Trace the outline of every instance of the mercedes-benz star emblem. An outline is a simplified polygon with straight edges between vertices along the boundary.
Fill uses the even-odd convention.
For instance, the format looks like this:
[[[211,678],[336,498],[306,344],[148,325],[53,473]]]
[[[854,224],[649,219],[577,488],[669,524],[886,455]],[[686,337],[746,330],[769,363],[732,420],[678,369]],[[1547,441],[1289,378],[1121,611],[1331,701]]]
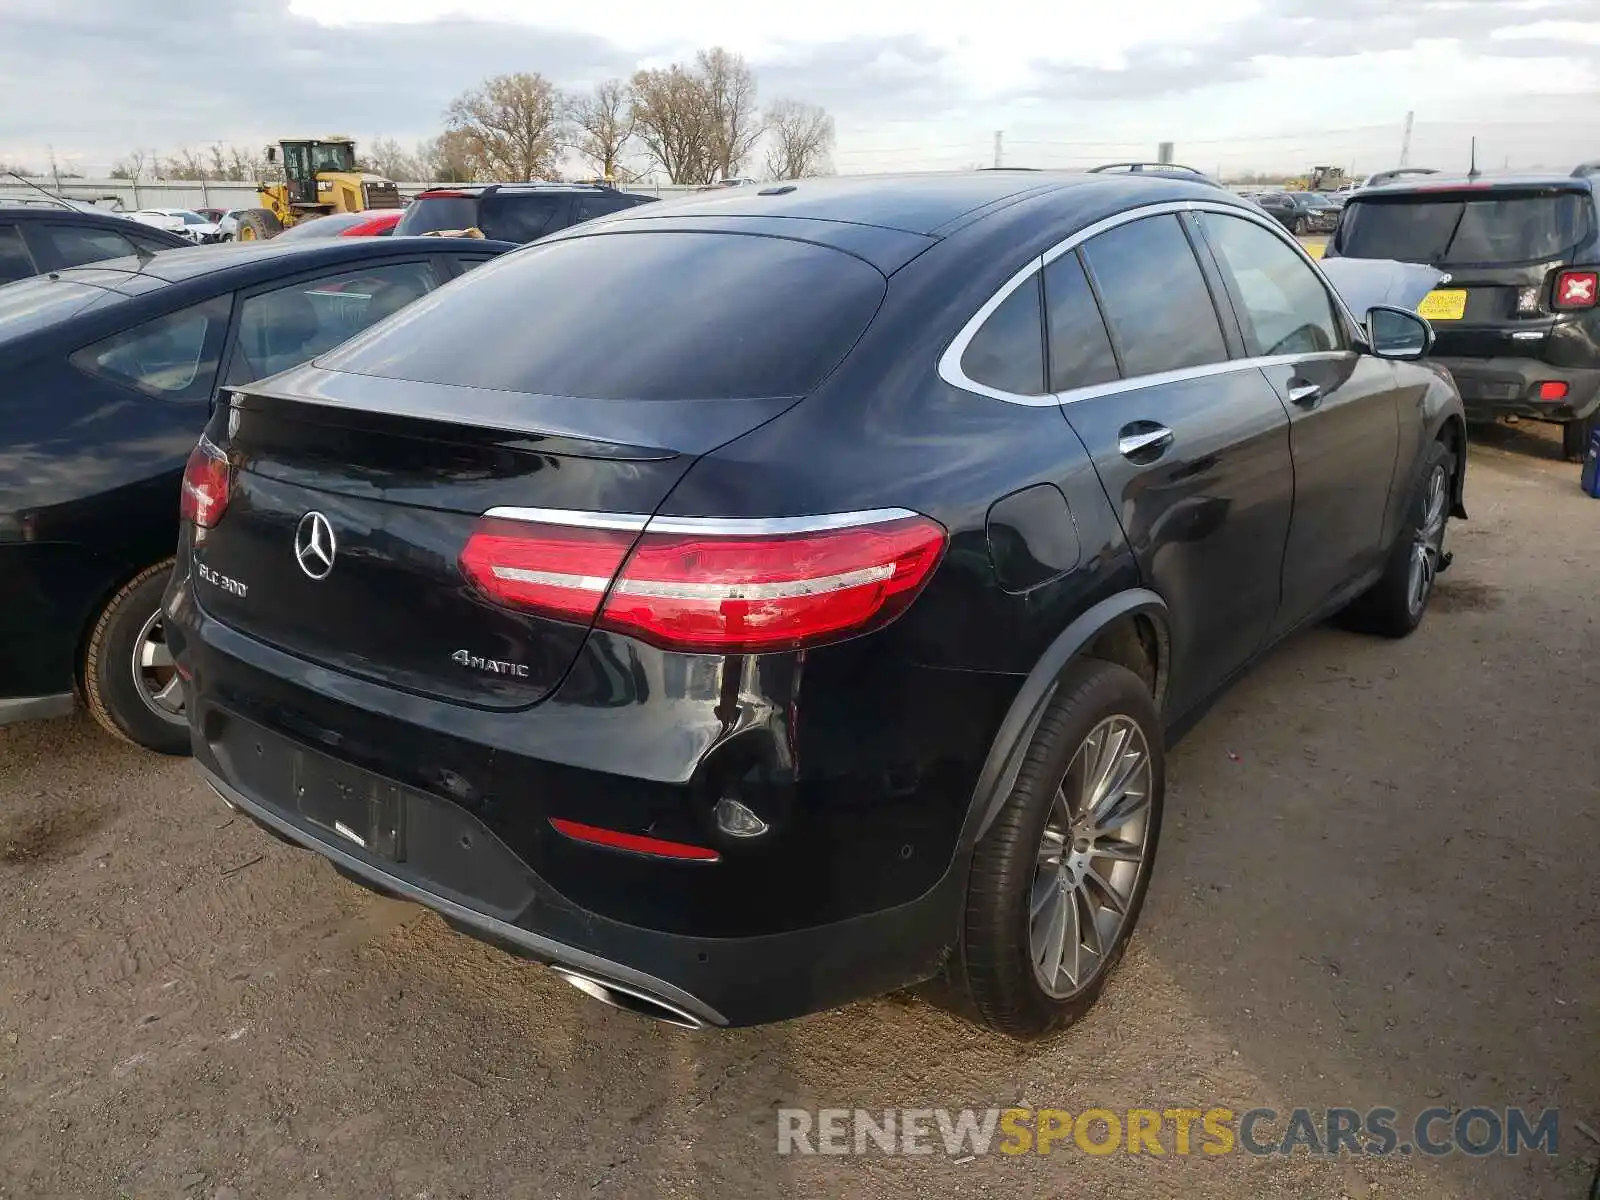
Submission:
[[[295,557],[302,571],[313,580],[322,580],[331,572],[337,550],[336,539],[330,523],[324,515],[316,511],[309,511],[303,515],[296,529],[294,544]]]

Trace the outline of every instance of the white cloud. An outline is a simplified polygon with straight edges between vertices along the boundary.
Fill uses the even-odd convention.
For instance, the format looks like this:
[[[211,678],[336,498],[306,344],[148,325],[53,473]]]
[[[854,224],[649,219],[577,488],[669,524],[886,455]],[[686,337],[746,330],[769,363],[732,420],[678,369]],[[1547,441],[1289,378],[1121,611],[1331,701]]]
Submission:
[[[844,171],[968,166],[991,159],[993,130],[1006,132],[1007,161],[1061,166],[1148,155],[1166,138],[1194,165],[1301,169],[1312,161],[1391,165],[1406,111],[1417,112],[1417,142],[1447,166],[1462,165],[1473,132],[1516,165],[1551,165],[1592,155],[1600,139],[1600,0],[1155,0],[1068,6],[1044,0],[807,0],[800,4],[610,0],[603,4],[528,5],[525,0],[476,0],[466,19],[457,0],[140,0],[9,0],[0,47],[0,159],[41,162],[48,146],[63,160],[100,170],[134,145],[170,149],[220,140],[260,143],[286,132],[323,128],[410,141],[434,134],[448,100],[496,71],[535,70],[564,86],[584,86],[722,43],[753,61],[764,98],[786,96],[824,104],[839,128],[838,164]]]

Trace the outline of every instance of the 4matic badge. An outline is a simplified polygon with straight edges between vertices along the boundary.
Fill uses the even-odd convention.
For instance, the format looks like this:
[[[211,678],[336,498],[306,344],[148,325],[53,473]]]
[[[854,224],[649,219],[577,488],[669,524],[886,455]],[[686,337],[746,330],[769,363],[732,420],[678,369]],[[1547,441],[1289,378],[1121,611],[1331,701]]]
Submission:
[[[530,671],[526,664],[507,661],[488,659],[482,656],[470,654],[467,650],[462,649],[452,653],[450,658],[459,665],[489,673],[526,678]]]

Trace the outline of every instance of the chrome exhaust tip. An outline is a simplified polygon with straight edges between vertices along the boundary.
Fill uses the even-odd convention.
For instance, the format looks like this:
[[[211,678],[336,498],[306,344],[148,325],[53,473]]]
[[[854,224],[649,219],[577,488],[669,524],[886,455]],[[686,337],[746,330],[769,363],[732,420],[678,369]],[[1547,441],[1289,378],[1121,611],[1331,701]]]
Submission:
[[[567,983],[591,998],[609,1006],[664,1023],[687,1029],[701,1029],[706,1027],[706,1022],[690,1013],[659,998],[621,984],[601,980],[564,967],[552,966],[552,970]]]

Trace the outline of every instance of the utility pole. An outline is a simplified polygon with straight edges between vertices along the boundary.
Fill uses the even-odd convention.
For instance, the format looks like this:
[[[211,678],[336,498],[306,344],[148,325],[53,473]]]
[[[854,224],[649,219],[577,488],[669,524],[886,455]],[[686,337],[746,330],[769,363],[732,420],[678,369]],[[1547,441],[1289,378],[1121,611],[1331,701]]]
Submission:
[[[993,166],[998,169],[1002,166],[1003,148],[1003,131],[997,129],[994,133]]]
[[[1403,134],[1398,165],[1402,167],[1408,166],[1409,162],[1414,120],[1414,111],[1408,111],[1404,120]]]

